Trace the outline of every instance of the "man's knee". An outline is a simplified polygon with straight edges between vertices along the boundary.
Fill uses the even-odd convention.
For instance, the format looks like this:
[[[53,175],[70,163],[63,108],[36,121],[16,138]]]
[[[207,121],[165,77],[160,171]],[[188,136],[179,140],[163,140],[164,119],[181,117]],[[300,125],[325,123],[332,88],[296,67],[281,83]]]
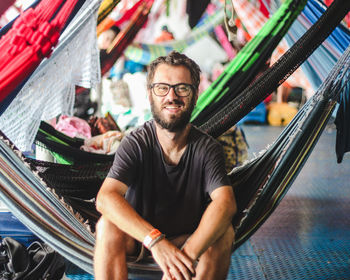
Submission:
[[[103,216],[99,220],[96,225],[96,244],[101,243],[105,244],[111,248],[119,248],[118,250],[126,251],[127,254],[132,254],[135,249],[135,240]]]
[[[103,216],[99,219],[99,220],[96,225],[96,239],[97,241],[102,240],[106,242],[107,241],[111,241],[112,239],[116,241],[118,240],[123,241],[125,234],[124,232],[120,230],[120,229],[107,219]]]

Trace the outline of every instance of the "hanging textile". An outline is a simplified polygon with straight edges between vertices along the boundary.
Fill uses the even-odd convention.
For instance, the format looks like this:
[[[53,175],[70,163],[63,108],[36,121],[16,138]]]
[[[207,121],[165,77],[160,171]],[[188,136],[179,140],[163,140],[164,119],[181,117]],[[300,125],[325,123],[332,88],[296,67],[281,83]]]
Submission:
[[[32,73],[34,69],[38,66],[42,59],[50,56],[53,48],[58,42],[59,35],[74,8],[78,0],[72,0],[65,2],[63,6],[59,9],[62,0],[51,2],[43,0],[33,9],[28,9],[19,17],[15,21],[11,30],[6,33],[6,35],[1,38],[0,43],[1,54],[0,55],[0,69],[3,69],[0,73],[0,102],[4,100],[10,92],[14,90],[19,83]],[[59,10],[57,14],[53,20],[48,22],[57,10]]]
[[[0,128],[21,150],[30,150],[33,141],[42,119],[48,120],[53,118],[60,114],[72,115],[75,95],[75,85],[79,85],[85,87],[90,87],[97,83],[100,79],[99,64],[99,56],[96,39],[96,12],[99,5],[99,0],[90,0],[85,3],[69,26],[65,30],[61,37],[60,43],[52,54],[49,60],[45,60],[21,89],[14,99],[8,106],[0,117]],[[19,118],[19,116],[27,116],[24,118]],[[82,40],[86,43],[81,44]]]
[[[340,96],[339,101],[340,105],[338,109],[335,121],[336,126],[337,130],[336,143],[336,147],[337,163],[341,163],[345,153],[350,151],[350,131],[349,127],[350,115],[350,87],[348,87],[346,91]]]
[[[318,88],[325,79],[331,69],[350,43],[350,32],[346,27],[339,25],[331,34],[323,44],[311,55],[307,61],[302,64],[302,68],[313,84],[313,87]],[[344,153],[350,150],[350,143],[349,139],[350,129],[346,122],[349,118],[350,103],[348,93],[340,96],[338,109],[335,122],[337,127],[336,146],[336,151],[338,163],[342,161]],[[301,15],[289,31],[286,37],[286,39],[289,45],[293,45],[315,22],[322,14],[327,7],[318,1],[313,0],[309,0]]]
[[[103,32],[109,29],[114,25],[118,26],[118,27],[126,21],[129,21],[138,8],[143,2],[143,0],[139,0],[138,2],[129,9],[125,11],[121,17],[117,20],[115,20],[110,16],[104,19],[97,27],[97,36],[98,36]]]
[[[286,0],[275,14],[268,21],[254,38],[246,44],[229,64],[224,71],[199,97],[195,108],[192,114],[191,121],[198,126],[204,123],[216,112],[236,96],[251,83],[251,82],[266,66],[266,61],[270,58],[271,54],[301,11],[306,3],[304,0],[300,1]]]
[[[350,48],[348,48],[336,65],[319,91],[299,112],[295,119],[287,126],[282,134],[269,149],[267,153],[262,154],[248,164],[234,170],[229,174],[237,194],[238,207],[239,211],[234,220],[237,238],[236,247],[240,245],[262,224],[275,208],[284,195],[308,156],[331,114],[338,96],[350,82]],[[92,261],[94,238],[91,232],[84,224],[84,218],[65,203],[63,195],[61,200],[48,189],[52,184],[60,180],[62,176],[54,177],[49,184],[44,175],[50,167],[38,164],[36,169],[33,161],[25,159],[3,134],[0,143],[0,198],[20,220],[42,239],[68,259],[92,274]],[[336,0],[316,24],[273,67],[250,87],[254,96],[251,93],[247,102],[238,97],[240,103],[247,112],[258,101],[253,98],[261,99],[273,86],[277,87],[278,83],[287,71],[288,74],[320,44],[341,19],[340,7],[349,11],[350,3],[345,0]],[[214,127],[210,127],[210,133],[214,136],[224,129],[220,125],[231,127],[234,123],[235,118],[241,114],[242,106],[236,106],[235,110],[226,114],[224,120],[218,115],[220,122]],[[134,269],[138,268],[144,271],[160,271],[156,266],[129,263],[129,268]],[[106,173],[98,171],[102,181]],[[71,168],[48,164],[62,169]],[[77,193],[78,188],[72,188],[73,192]],[[80,171],[85,171],[84,167],[80,167]],[[261,86],[268,84],[267,89]],[[226,119],[233,123],[225,123]],[[85,188],[81,192],[87,194]],[[34,174],[30,168],[35,170]]]
[[[214,133],[214,137],[219,136],[227,130],[255,107],[283,82],[292,73],[291,69],[296,70],[304,60],[323,42],[336,27],[350,9],[350,2],[345,0],[335,0],[333,3],[320,18],[297,42],[293,47],[289,49],[285,56],[277,61],[274,65],[263,73],[254,84],[249,85],[246,89],[239,93],[234,99],[227,103],[213,116],[205,124],[200,127],[210,134]],[[232,91],[236,88],[229,88],[225,91]],[[303,53],[299,50],[303,49]]]
[[[153,60],[159,56],[163,56],[173,50],[181,52],[187,47],[191,45],[199,40],[205,36],[214,29],[214,27],[222,23],[224,16],[222,12],[218,10],[212,15],[204,18],[201,25],[193,29],[191,33],[183,39],[179,40],[168,41],[163,43],[157,44],[153,44],[133,43],[126,49],[124,53],[125,57],[131,60],[142,64],[147,65]]]
[[[90,162],[99,163],[105,163],[107,162],[112,163],[114,155],[110,155],[93,153],[84,151],[79,148],[84,145],[84,141],[79,138],[72,138],[58,131],[50,125],[45,122],[41,122],[40,127],[38,131],[35,139],[37,145],[44,145],[46,149],[54,152],[65,158],[71,162],[78,163]]]
[[[97,24],[100,24],[112,11],[115,7],[120,1],[121,0],[103,0],[103,1],[100,6],[98,10],[98,15]]]
[[[186,11],[188,15],[189,26],[192,28],[194,28],[195,27],[205,11],[207,7],[210,2],[210,0],[203,0],[199,2],[195,0],[187,0],[186,5]]]
[[[268,19],[258,8],[246,0],[231,1],[238,16],[244,25],[247,29],[248,33],[253,37],[257,34],[264,24]],[[311,95],[317,88],[313,89],[310,83],[303,72],[299,68],[287,80],[288,87],[296,87],[301,86]],[[284,37],[272,54],[271,59],[271,64],[277,61],[279,57],[285,53],[289,48],[287,43]]]
[[[344,51],[349,43],[350,39],[350,31],[340,25],[331,33],[331,34],[323,44],[309,57],[307,61],[302,64],[301,67],[311,83],[313,88],[316,90],[320,85],[336,62]],[[289,46],[292,46],[316,21],[322,14],[325,10],[327,8],[318,1],[310,0],[301,14],[288,32],[285,38]]]
[[[153,4],[153,0],[142,0],[141,4],[138,7],[125,28],[119,32],[107,50],[100,50],[99,54],[100,58],[100,63],[101,75],[105,75],[112,67],[116,62],[118,58],[122,55],[124,51],[127,47],[132,42],[139,31],[144,25],[146,22],[150,11]],[[76,87],[76,94],[83,94],[88,92],[90,87]]]
[[[153,0],[144,0],[133,15],[130,21],[126,27],[119,33],[113,41],[111,45],[107,50],[105,55],[101,58],[101,74],[103,75],[109,71],[116,61],[123,53],[126,48],[134,39],[138,32],[146,22],[149,13],[153,4]]]

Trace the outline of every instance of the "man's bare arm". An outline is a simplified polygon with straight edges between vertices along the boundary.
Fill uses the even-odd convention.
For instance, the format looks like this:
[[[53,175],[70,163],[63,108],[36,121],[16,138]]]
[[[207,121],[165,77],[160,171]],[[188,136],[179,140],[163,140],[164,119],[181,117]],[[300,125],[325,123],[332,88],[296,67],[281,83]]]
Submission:
[[[120,181],[112,178],[106,178],[97,196],[96,205],[97,210],[106,218],[114,224],[120,229],[138,241],[143,242],[145,236],[149,234],[154,227],[140,216],[125,199],[124,196],[128,187]],[[167,240],[163,239],[151,248],[152,255],[161,268],[167,278],[176,277],[176,279],[191,279],[191,275],[195,274],[195,270],[193,266],[192,260]]]
[[[106,178],[97,196],[96,203],[96,207],[99,212],[105,217],[117,226],[123,231],[127,233],[138,241],[142,242],[144,237],[153,229],[152,225],[143,219],[131,206],[125,199],[124,196],[128,188],[125,184],[118,180],[111,178]]]
[[[207,249],[225,233],[232,222],[232,219],[236,212],[237,207],[233,191],[231,186],[223,186],[213,191],[211,195],[212,201],[208,206],[201,219],[199,226],[185,245],[184,250],[185,253],[194,260],[198,259]]]

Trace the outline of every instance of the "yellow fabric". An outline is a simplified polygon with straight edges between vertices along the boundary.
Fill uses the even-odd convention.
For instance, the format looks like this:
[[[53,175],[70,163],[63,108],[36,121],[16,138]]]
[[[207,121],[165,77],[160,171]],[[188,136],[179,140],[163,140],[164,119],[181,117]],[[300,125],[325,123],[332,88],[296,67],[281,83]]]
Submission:
[[[114,8],[120,1],[121,0],[103,0],[98,11],[98,19],[97,23],[100,24]]]

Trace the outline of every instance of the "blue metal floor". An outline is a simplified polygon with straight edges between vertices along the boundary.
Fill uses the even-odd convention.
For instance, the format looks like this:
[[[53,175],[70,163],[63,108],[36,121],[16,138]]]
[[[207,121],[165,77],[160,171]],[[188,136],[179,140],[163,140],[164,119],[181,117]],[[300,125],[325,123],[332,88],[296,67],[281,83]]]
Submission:
[[[275,211],[262,227],[244,244],[233,254],[229,274],[227,279],[232,280],[236,279],[245,280],[257,279],[276,280],[321,279],[333,280],[350,279],[350,154],[345,155],[342,165],[336,163],[335,148],[335,129],[330,127],[325,130],[310,157],[287,194]],[[250,154],[258,152],[274,141],[282,130],[278,127],[245,125],[243,128],[250,146]],[[67,272],[67,278],[72,279],[93,279],[92,276],[70,267]]]

